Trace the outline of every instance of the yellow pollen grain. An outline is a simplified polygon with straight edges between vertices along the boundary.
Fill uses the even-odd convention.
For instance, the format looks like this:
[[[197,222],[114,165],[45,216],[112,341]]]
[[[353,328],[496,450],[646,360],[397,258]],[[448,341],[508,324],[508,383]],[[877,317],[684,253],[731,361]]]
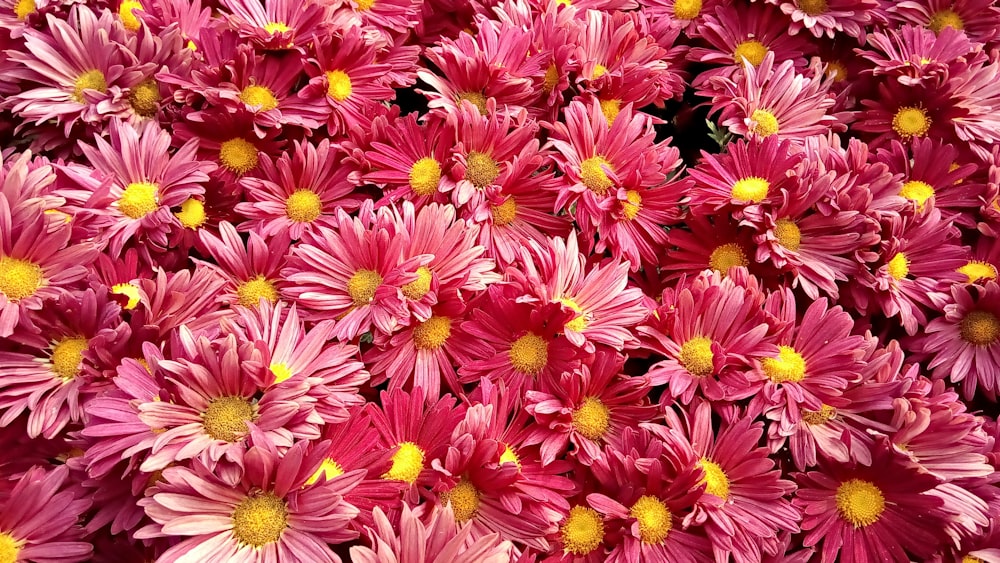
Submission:
[[[432,273],[428,267],[421,266],[416,270],[417,279],[404,285],[401,289],[403,295],[412,300],[418,300],[424,297],[430,290],[432,283]]]
[[[615,172],[609,161],[602,156],[596,155],[585,160],[581,163],[580,172],[580,177],[583,184],[597,195],[602,196],[607,194],[614,184],[605,169]]]
[[[355,0],[359,11],[366,11],[370,10],[373,6],[376,0]]]
[[[988,346],[994,344],[1000,337],[1000,320],[991,312],[979,310],[975,310],[968,313],[961,322],[960,329],[960,333],[963,340],[977,346]]]
[[[418,446],[415,443],[407,441],[399,444],[396,451],[392,456],[392,465],[389,471],[385,473],[382,477],[389,480],[403,481],[412,485],[416,482],[420,474],[424,468],[425,452]]]
[[[805,409],[800,410],[803,421],[812,426],[824,424],[836,416],[837,412],[835,408],[825,404],[821,406],[820,411],[813,411]]]
[[[615,99],[600,99],[599,103],[602,112],[609,126],[613,124],[614,121],[620,112],[621,106],[621,100]]]
[[[282,22],[268,22],[264,27],[265,31],[272,34],[288,32],[291,28],[286,24]]]
[[[600,440],[607,432],[610,425],[610,411],[606,405],[596,397],[585,397],[578,408],[574,410],[572,414],[573,428],[581,435],[591,440]]]
[[[285,204],[285,211],[286,215],[291,221],[299,223],[310,223],[315,220],[321,215],[323,206],[321,198],[313,191],[309,189],[298,189],[287,198]]]
[[[750,119],[756,123],[752,132],[761,137],[767,137],[776,134],[780,131],[779,123],[776,117],[771,111],[764,109],[757,109],[752,112]]]
[[[250,85],[243,89],[239,96],[241,101],[254,111],[269,111],[275,109],[278,105],[278,101],[271,90],[265,86],[255,85]]]
[[[325,73],[328,83],[327,93],[329,97],[339,102],[343,102],[349,98],[353,92],[352,82],[350,76],[345,72],[341,70],[333,70]]]
[[[773,231],[778,243],[789,250],[794,251],[799,251],[801,240],[801,231],[794,221],[787,218],[781,218],[776,221]]]
[[[742,246],[737,243],[727,243],[716,248],[709,256],[708,264],[710,268],[725,275],[731,267],[747,267],[749,263],[745,252]]]
[[[543,79],[543,85],[542,83],[543,90],[547,93],[551,93],[555,88],[558,85],[560,77],[557,68],[555,64],[550,64],[545,73]]]
[[[661,544],[666,538],[672,528],[672,514],[662,501],[651,495],[642,495],[630,508],[630,516],[636,519],[639,525],[639,531],[641,542],[648,544]]]
[[[231,396],[212,400],[202,415],[203,426],[207,434],[214,439],[229,442],[235,442],[248,432],[247,423],[255,420],[257,414],[255,406],[242,397]]]
[[[413,331],[413,337],[415,348],[423,350],[435,350],[441,347],[448,339],[451,335],[452,321],[451,318],[433,315],[430,318],[416,326]]]
[[[996,267],[989,263],[981,261],[970,261],[965,265],[957,269],[957,272],[967,276],[967,283],[974,283],[983,280],[993,280],[997,278],[998,273]]]
[[[766,376],[774,383],[782,383],[789,382],[796,383],[801,381],[805,378],[806,372],[806,363],[802,355],[793,348],[789,346],[781,345],[779,348],[779,353],[777,357],[762,358],[761,362],[762,368]]]
[[[936,33],[940,33],[945,27],[950,27],[956,30],[964,30],[964,22],[960,16],[953,9],[944,9],[933,14],[928,22],[927,27]]]
[[[328,481],[345,473],[342,466],[331,458],[325,458],[320,466],[305,483],[306,486],[314,484],[322,477]]]
[[[156,114],[159,109],[159,104],[161,97],[158,83],[152,79],[147,79],[136,86],[132,89],[129,95],[130,104],[136,114],[145,117],[150,117]]]
[[[294,374],[291,368],[287,364],[278,362],[280,363],[272,363],[269,367],[269,369],[275,378],[274,384],[278,384],[284,382],[291,378]]]
[[[89,343],[87,339],[82,337],[69,337],[61,340],[54,345],[51,354],[50,360],[53,373],[65,381],[71,380],[77,376],[81,370],[83,359],[83,353],[88,347]]]
[[[234,537],[239,543],[258,548],[278,541],[287,526],[288,511],[285,502],[272,493],[263,492],[246,498],[237,505],[232,515],[233,524],[232,531]]]
[[[800,10],[811,16],[816,16],[825,13],[828,9],[828,5],[827,0],[798,0],[797,4]]]
[[[491,205],[491,214],[493,221],[493,225],[501,227],[511,225],[517,216],[517,205],[513,196],[508,196],[506,200],[499,205]]]
[[[626,201],[622,202],[622,213],[626,220],[634,220],[638,215],[642,207],[642,198],[639,192],[635,190],[628,190],[626,193]]]
[[[697,17],[701,12],[703,3],[702,0],[675,0],[673,8],[674,17],[681,20],[691,20]]]
[[[0,292],[11,302],[16,302],[33,296],[44,283],[43,271],[40,266],[30,261],[0,255]]]
[[[262,299],[264,299],[272,304],[277,302],[280,296],[279,292],[273,283],[261,274],[251,279],[243,282],[237,287],[236,292],[239,304],[244,307],[257,307]]]
[[[603,64],[597,63],[594,68],[592,79],[597,79],[606,74],[607,68]]]
[[[870,482],[858,479],[852,479],[843,483],[838,487],[835,497],[837,508],[841,517],[856,528],[865,527],[877,522],[885,509],[885,502],[882,492],[877,486]]]
[[[465,523],[475,516],[478,510],[479,504],[479,492],[470,482],[463,480],[457,483],[452,489],[442,494],[441,500],[442,504],[451,504],[455,519],[458,523]]]
[[[134,285],[130,283],[120,283],[112,286],[111,291],[113,294],[125,296],[128,300],[123,309],[130,310],[135,309],[141,300],[139,289]]]
[[[678,356],[678,360],[685,368],[688,372],[697,377],[702,377],[714,373],[714,354],[712,350],[712,340],[701,336],[697,336],[688,340],[682,345]]]
[[[730,482],[726,473],[718,464],[704,457],[702,457],[698,464],[703,470],[705,475],[701,482],[706,484],[706,492],[727,501],[730,494]]]
[[[133,11],[138,10],[142,11],[143,7],[141,3],[135,0],[123,0],[120,5],[118,10],[118,14],[124,27],[128,30],[134,32],[138,30],[141,25],[141,21]]]
[[[205,210],[204,202],[192,197],[185,201],[181,206],[181,210],[174,213],[184,228],[193,229],[198,229],[204,224],[207,218]]]
[[[223,167],[234,173],[241,175],[246,173],[256,168],[258,164],[258,148],[252,143],[243,138],[237,137],[224,142],[220,145],[219,160]]]
[[[558,302],[577,313],[576,317],[575,317],[565,324],[565,327],[576,332],[581,332],[586,329],[588,322],[583,310],[577,302],[572,297],[563,297],[558,299]]]
[[[892,120],[892,129],[898,136],[905,140],[915,137],[923,137],[928,131],[932,122],[926,111],[920,107],[907,106],[898,109]]]
[[[19,559],[19,554],[24,542],[16,539],[7,532],[0,532],[0,563],[16,563]]]
[[[463,92],[458,94],[456,101],[460,103],[463,100],[471,102],[477,109],[481,115],[486,115],[487,111],[487,97],[481,92],[469,91],[471,92]]]
[[[898,281],[907,277],[909,273],[909,261],[903,252],[898,252],[892,257],[888,263],[887,269],[891,277]]]
[[[20,21],[25,21],[31,14],[36,12],[37,8],[35,0],[18,0],[14,6],[14,11],[16,18]]]
[[[466,162],[465,179],[472,183],[477,188],[482,189],[494,183],[500,173],[500,169],[498,163],[487,154],[477,151],[471,151],[466,158]]]
[[[81,104],[88,103],[82,94],[86,90],[94,90],[103,94],[107,92],[107,85],[105,76],[100,70],[94,69],[85,72],[78,77],[74,84],[74,90],[72,96],[73,100]]]
[[[130,184],[123,190],[122,194],[117,203],[119,210],[126,216],[132,219],[140,219],[159,208],[158,191],[158,185],[150,182],[136,182]]]
[[[749,177],[741,179],[734,183],[731,190],[731,195],[732,199],[747,202],[758,203],[766,198],[770,186],[768,181],[759,177]]]
[[[912,180],[903,184],[899,195],[916,204],[918,211],[924,211],[926,201],[935,195],[935,190],[931,185],[925,182],[917,180]]]
[[[749,62],[754,66],[759,66],[763,61],[769,50],[764,44],[759,41],[753,39],[749,39],[738,44],[734,52],[734,62],[739,65],[742,65],[744,59]]]
[[[534,376],[539,374],[547,364],[549,341],[530,332],[514,340],[511,346],[509,356],[512,367],[519,372]]]
[[[430,196],[438,191],[442,171],[439,163],[433,157],[423,157],[415,162],[412,166],[409,173],[409,184],[414,193],[419,196]]]
[[[382,276],[377,272],[369,269],[360,269],[347,282],[347,291],[353,301],[355,306],[361,306],[368,305],[373,299],[377,290],[381,285],[383,280]]]
[[[599,547],[603,541],[605,532],[603,520],[596,510],[583,506],[575,506],[570,509],[568,516],[560,527],[560,534],[564,550],[568,553],[580,556],[587,555]]]

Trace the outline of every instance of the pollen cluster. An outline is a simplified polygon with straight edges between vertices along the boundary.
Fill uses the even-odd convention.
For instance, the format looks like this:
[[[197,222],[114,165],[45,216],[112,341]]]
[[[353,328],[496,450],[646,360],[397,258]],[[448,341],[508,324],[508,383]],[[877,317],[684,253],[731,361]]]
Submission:
[[[272,493],[262,493],[246,498],[237,505],[232,515],[233,524],[232,533],[238,542],[258,548],[279,540],[287,525],[288,510],[284,501]]]
[[[868,526],[877,522],[885,509],[885,499],[880,489],[872,483],[864,480],[852,479],[841,484],[836,491],[835,499],[838,510],[842,518],[852,524],[855,528]]]

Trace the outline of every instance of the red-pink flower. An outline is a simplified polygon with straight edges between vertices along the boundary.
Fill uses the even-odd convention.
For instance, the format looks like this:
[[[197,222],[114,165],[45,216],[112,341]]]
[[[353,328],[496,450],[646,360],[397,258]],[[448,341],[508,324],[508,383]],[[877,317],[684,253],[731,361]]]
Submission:
[[[83,490],[70,480],[70,470],[65,466],[58,466],[47,470],[41,466],[35,466],[22,476],[12,490],[5,494],[0,505],[0,546],[4,555],[12,561],[44,561],[52,563],[71,563],[89,560],[94,547],[83,539],[83,530],[78,523],[92,503]]]

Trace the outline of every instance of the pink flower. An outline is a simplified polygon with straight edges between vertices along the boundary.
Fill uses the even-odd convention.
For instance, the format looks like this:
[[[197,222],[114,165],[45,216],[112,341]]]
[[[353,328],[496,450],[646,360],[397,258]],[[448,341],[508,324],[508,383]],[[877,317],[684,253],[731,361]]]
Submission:
[[[11,561],[28,560],[58,563],[71,563],[89,560],[94,546],[82,540],[83,532],[78,521],[92,504],[80,488],[70,481],[70,472],[66,466],[57,466],[49,470],[37,465],[24,474],[11,491],[5,495],[0,506],[0,546],[4,555],[10,557]]]

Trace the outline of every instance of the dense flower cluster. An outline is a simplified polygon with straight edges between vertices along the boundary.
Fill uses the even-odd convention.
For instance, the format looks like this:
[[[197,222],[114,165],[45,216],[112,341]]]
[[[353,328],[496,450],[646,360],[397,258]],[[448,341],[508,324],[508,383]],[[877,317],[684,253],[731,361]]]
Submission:
[[[978,0],[0,0],[0,563],[149,562],[779,563],[1000,563],[1000,278],[1000,1]]]

